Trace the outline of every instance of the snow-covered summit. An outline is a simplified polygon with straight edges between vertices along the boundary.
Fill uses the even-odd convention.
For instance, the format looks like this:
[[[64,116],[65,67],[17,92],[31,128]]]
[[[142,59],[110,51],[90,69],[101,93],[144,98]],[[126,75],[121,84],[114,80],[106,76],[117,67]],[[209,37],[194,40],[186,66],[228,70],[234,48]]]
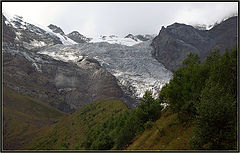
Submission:
[[[61,35],[60,33],[56,33],[52,31],[49,27],[47,27],[27,21],[21,16],[15,15],[13,16],[3,16],[6,18],[5,25],[12,29],[12,31],[14,31],[16,36],[15,41],[17,42],[21,42],[26,48],[30,49],[36,47],[50,46],[53,45],[57,44],[70,45],[77,44],[76,42],[69,38],[65,35]]]

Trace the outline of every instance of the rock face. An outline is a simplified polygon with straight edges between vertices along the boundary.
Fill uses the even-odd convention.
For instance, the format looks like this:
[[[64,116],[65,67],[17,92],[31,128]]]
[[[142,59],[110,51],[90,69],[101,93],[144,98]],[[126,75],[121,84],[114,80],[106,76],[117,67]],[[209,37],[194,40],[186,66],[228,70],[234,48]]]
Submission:
[[[138,41],[137,37],[133,36],[135,35],[129,34],[126,36],[124,37],[126,38],[130,38],[136,41]]]
[[[127,34],[129,35],[125,36],[125,38],[130,38],[136,41],[147,41],[153,38],[151,35],[137,35],[135,36],[131,34]]]
[[[54,33],[58,33],[62,35],[66,35],[65,34],[61,28],[55,25],[51,24],[47,27],[50,28]]]
[[[200,30],[188,25],[176,23],[166,27],[168,28],[163,27],[160,31],[158,36],[153,39],[152,45],[154,48],[152,54],[160,63],[164,64],[167,69],[171,70],[175,70],[181,66],[182,62],[187,56],[189,52],[197,53],[203,61],[208,54],[210,50],[215,49],[220,49],[221,54],[227,48],[233,48],[237,43],[237,17],[232,17],[215,26],[209,30]]]
[[[9,23],[9,25],[3,25],[15,32],[16,37],[11,37],[18,43],[24,45],[25,48],[27,48],[31,49],[35,47],[40,47],[45,46],[58,44],[62,44],[62,43],[58,37],[49,33],[46,31],[32,24],[28,23],[24,21],[23,20],[21,16],[15,16]],[[5,38],[5,35],[4,36]]]
[[[35,53],[28,50],[23,47],[14,44],[4,43],[3,46],[3,84],[8,87],[9,87],[22,94],[34,97],[46,102],[64,112],[72,112],[93,101],[109,99],[121,99],[126,101],[127,96],[125,96],[118,84],[116,78],[107,71],[101,67],[97,61],[93,59],[85,58],[76,64],[55,60],[48,56]]]
[[[11,25],[4,15],[2,15],[2,25],[3,29],[2,30],[4,37],[1,38],[3,38],[3,42],[14,43],[15,43],[15,39],[14,39],[16,36],[15,32],[14,32],[12,27]]]
[[[84,36],[77,31],[74,31],[70,33],[66,36],[69,38],[78,43],[86,43],[90,41],[90,38],[88,38]]]

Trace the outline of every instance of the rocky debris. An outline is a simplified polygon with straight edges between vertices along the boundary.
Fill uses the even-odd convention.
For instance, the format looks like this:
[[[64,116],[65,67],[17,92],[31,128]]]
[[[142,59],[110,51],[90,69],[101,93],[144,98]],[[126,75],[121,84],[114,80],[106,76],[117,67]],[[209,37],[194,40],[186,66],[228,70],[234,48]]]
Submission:
[[[72,32],[68,34],[67,33],[67,37],[78,43],[86,43],[90,41],[91,39],[86,37],[78,32],[79,31],[74,31]]]
[[[187,56],[189,52],[197,53],[203,61],[208,54],[210,50],[215,49],[220,49],[222,53],[226,48],[230,48],[234,47],[237,43],[237,17],[232,17],[215,26],[209,30],[200,30],[188,25],[176,23],[166,27],[168,28],[163,27],[160,31],[158,36],[153,39],[152,45],[154,48],[152,54],[159,62],[164,64],[166,68],[173,71],[180,67],[183,61]]]
[[[49,56],[35,53],[30,51],[24,47],[13,44],[4,43],[3,48],[3,84],[22,94],[34,97],[46,102],[64,112],[72,112],[82,107],[87,104],[98,100],[113,99],[119,99],[126,100],[126,97],[119,86],[115,77],[99,65],[97,61],[93,59],[85,59],[80,62],[80,67],[76,64],[55,60]],[[90,65],[87,70],[84,68]],[[129,107],[132,104],[128,103]]]

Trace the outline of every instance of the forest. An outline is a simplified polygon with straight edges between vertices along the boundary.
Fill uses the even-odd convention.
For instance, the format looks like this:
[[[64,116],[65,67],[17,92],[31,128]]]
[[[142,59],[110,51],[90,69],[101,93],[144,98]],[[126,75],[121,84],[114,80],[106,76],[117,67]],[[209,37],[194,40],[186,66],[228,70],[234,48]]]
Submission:
[[[96,126],[88,132],[86,140],[82,143],[82,147],[92,150],[111,150],[109,149],[119,150],[124,149],[133,142],[134,138],[153,126],[155,121],[160,118],[163,108],[162,104],[167,104],[166,109],[173,113],[177,114],[177,118],[180,123],[184,124],[188,123],[194,126],[193,131],[188,141],[190,148],[196,150],[232,150],[237,149],[237,49],[236,47],[229,51],[227,50],[221,55],[219,50],[212,50],[203,62],[202,62],[197,54],[189,53],[187,58],[183,62],[181,67],[175,71],[172,79],[161,90],[157,99],[153,99],[151,91],[146,91],[140,103],[136,109],[129,109],[118,115]]]

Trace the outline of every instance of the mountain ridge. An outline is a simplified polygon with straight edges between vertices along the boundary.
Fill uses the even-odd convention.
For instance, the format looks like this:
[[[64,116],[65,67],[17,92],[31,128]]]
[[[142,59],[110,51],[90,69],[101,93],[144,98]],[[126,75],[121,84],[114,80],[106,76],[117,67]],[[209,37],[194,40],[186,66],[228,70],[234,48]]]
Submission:
[[[159,62],[165,65],[167,69],[174,71],[181,65],[184,58],[186,58],[189,52],[197,53],[202,61],[206,57],[210,50],[215,49],[221,49],[221,53],[223,53],[223,49],[227,48],[232,49],[237,43],[237,16],[235,16],[223,21],[215,26],[209,30],[199,30],[190,25],[175,23],[166,27],[162,27],[157,37],[154,38],[152,44],[154,50],[152,54]]]

